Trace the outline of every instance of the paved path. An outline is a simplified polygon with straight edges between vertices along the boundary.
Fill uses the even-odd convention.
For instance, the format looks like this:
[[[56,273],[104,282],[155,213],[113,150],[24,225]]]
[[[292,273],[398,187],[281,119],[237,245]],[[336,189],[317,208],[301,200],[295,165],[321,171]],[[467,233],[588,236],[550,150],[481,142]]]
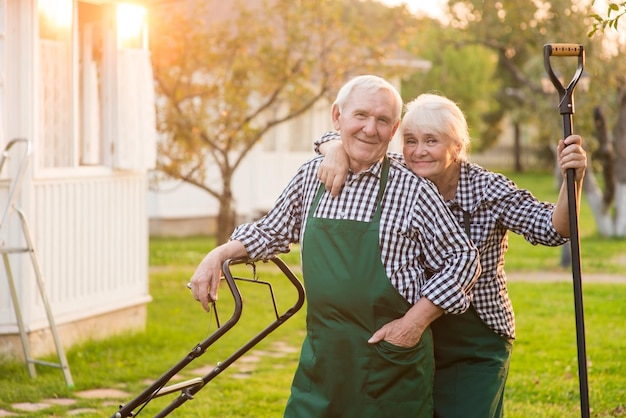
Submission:
[[[77,399],[65,398],[45,399],[39,402],[17,402],[11,405],[11,410],[0,409],[0,418],[4,417],[19,418],[32,416],[33,413],[61,406],[65,407],[65,412],[61,414],[48,414],[50,418],[70,417],[89,418],[109,418],[118,411],[120,405],[124,405],[134,399],[139,393],[129,393],[122,389],[108,388],[96,388],[74,392],[73,396]],[[285,355],[299,352],[299,347],[290,346],[281,341],[274,341],[267,350],[253,349],[244,355],[230,366],[236,371],[229,374],[230,378],[237,379],[246,379],[253,373],[257,365],[263,358],[270,357],[274,359],[284,357]],[[193,369],[186,368],[173,377],[168,386],[188,379],[206,375],[214,369],[214,364]],[[82,408],[76,406],[80,398],[85,399],[99,399],[100,408]],[[153,382],[146,382],[146,387]],[[137,407],[134,412],[138,411],[141,407]],[[175,393],[171,399],[175,398]]]

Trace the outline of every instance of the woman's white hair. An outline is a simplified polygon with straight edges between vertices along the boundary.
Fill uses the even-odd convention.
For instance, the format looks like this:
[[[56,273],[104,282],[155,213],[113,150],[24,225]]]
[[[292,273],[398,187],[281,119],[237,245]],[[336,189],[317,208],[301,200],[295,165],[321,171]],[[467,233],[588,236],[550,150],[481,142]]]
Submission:
[[[431,93],[426,93],[420,95],[406,105],[406,111],[403,117],[400,127],[402,132],[407,128],[414,130],[427,131],[446,136],[453,140],[454,144],[459,147],[458,159],[464,161],[468,159],[468,151],[470,144],[469,130],[465,116],[458,105],[443,95]]]

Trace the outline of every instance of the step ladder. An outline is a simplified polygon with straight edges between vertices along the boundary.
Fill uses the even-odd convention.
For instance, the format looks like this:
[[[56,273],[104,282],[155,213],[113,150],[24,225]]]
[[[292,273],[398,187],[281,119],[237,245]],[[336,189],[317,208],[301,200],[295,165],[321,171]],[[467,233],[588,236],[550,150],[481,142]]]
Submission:
[[[54,319],[45,288],[43,276],[41,272],[25,214],[16,204],[25,172],[30,160],[32,152],[32,143],[25,138],[18,138],[10,141],[6,146],[0,157],[0,174],[4,166],[5,162],[14,157],[17,170],[10,181],[7,203],[0,224],[0,237],[4,238],[3,230],[7,228],[7,222],[12,213],[17,213],[26,246],[12,247],[5,246],[4,240],[0,244],[0,248],[5,268],[20,335],[24,356],[31,378],[36,378],[35,364],[53,367],[62,369],[67,386],[73,390],[74,385],[68,363],[58,335]],[[10,263],[9,254],[29,254],[34,271],[40,296],[44,305],[50,329],[56,348],[59,363],[55,363],[37,360],[31,357],[30,345],[24,322],[13,275]],[[21,154],[19,149],[21,145]]]

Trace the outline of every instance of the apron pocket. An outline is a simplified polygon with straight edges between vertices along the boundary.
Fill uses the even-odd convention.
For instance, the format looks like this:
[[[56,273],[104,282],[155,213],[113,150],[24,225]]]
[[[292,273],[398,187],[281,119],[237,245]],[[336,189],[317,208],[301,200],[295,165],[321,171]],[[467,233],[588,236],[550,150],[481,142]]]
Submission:
[[[372,347],[367,386],[367,395],[372,398],[383,401],[400,401],[404,402],[413,400],[420,401],[420,399],[429,400],[432,395],[432,388],[434,376],[434,361],[430,331],[427,330],[418,344],[411,348],[399,347],[385,341],[376,344]]]
[[[379,355],[391,363],[396,364],[404,364],[415,363],[418,359],[419,352],[424,349],[424,345],[421,339],[415,347],[402,347],[383,340],[376,344],[374,346]]]

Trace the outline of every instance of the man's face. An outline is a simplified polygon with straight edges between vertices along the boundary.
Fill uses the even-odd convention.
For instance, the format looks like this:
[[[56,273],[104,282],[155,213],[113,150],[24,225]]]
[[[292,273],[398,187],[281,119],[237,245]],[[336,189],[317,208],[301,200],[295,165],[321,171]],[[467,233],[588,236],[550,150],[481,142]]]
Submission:
[[[380,160],[386,153],[390,142],[400,122],[393,120],[393,112],[394,100],[392,94],[384,90],[379,90],[375,93],[367,93],[355,88],[351,93],[341,111],[335,105],[332,111],[333,123],[336,130],[340,133],[342,142],[350,161],[350,167],[353,172],[357,173],[368,168],[375,162]]]

